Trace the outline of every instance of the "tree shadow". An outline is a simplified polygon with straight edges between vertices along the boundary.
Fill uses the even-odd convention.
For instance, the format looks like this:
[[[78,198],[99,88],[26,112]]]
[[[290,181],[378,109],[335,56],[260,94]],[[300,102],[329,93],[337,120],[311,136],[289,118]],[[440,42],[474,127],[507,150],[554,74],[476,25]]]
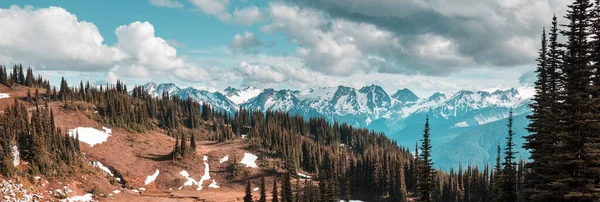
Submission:
[[[163,155],[165,154],[150,154],[136,155],[136,157],[142,158],[154,161],[160,162],[167,161],[173,161],[172,154],[168,153],[170,154]]]

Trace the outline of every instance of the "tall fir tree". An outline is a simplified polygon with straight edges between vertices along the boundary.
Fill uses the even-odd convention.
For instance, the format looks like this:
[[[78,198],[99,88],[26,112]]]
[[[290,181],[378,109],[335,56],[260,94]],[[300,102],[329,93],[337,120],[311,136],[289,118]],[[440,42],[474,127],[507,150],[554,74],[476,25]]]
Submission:
[[[274,177],[273,181],[272,194],[272,200],[270,201],[275,202],[279,202],[278,191],[277,185],[277,181]]]
[[[264,177],[261,178],[260,187],[260,197],[258,201],[259,202],[267,202],[266,196],[266,192],[265,179]]]
[[[559,148],[560,152],[557,156],[558,167],[561,171],[556,183],[559,189],[567,191],[563,196],[564,200],[575,201],[600,201],[600,192],[597,184],[600,174],[600,144],[598,116],[593,112],[597,112],[598,108],[593,97],[594,91],[592,87],[593,70],[591,65],[590,54],[591,47],[587,38],[591,38],[590,31],[590,9],[592,5],[588,0],[575,0],[569,7],[565,18],[569,21],[561,33],[566,37],[563,72],[564,90],[561,107],[564,111],[561,122],[561,134],[558,138],[561,143]]]
[[[246,202],[253,202],[252,194],[251,185],[249,180],[246,181],[245,192],[245,196],[243,197],[243,201]]]
[[[432,147],[430,141],[430,130],[429,119],[427,116],[424,129],[423,138],[421,141],[421,146],[420,148],[421,152],[419,162],[420,166],[419,173],[419,180],[418,189],[419,197],[418,201],[425,202],[433,202],[432,192],[434,188],[434,177],[435,171],[433,168],[433,163],[431,157],[431,151]]]
[[[496,201],[517,201],[516,178],[516,169],[515,156],[516,152],[513,151],[514,144],[513,139],[514,134],[513,129],[513,114],[512,109],[509,112],[508,123],[507,125],[508,129],[508,133],[505,151],[504,162],[502,163],[503,167],[502,171],[500,175],[499,187],[500,191]]]

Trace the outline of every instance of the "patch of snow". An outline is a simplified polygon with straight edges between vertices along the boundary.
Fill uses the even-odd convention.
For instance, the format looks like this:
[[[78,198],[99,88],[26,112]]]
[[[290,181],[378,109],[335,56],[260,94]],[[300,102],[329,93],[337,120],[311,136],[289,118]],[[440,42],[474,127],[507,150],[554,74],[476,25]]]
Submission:
[[[262,89],[258,89],[254,87],[248,87],[248,88],[241,90],[237,92],[230,96],[229,95],[226,97],[234,103],[239,105],[240,104],[244,103],[249,100],[257,96],[264,91]]]
[[[343,200],[338,201],[341,202],[364,202],[360,200],[351,200],[347,201]]]
[[[519,94],[522,99],[528,99],[533,97],[536,93],[535,88],[531,87],[518,87],[517,90]]]
[[[203,189],[202,185],[204,181],[209,180],[210,178],[210,173],[209,175],[210,170],[209,165],[207,162],[204,162],[205,168],[205,172],[204,174],[199,181],[194,180],[196,179],[191,178],[189,174],[186,170],[182,170],[179,174],[185,177],[187,181],[185,182],[183,186],[179,188],[180,191],[183,187],[184,186],[188,186],[197,185],[197,190],[199,191]],[[215,181],[213,180],[214,185],[212,186],[217,186]]]
[[[220,163],[224,163],[224,162],[228,161],[229,157],[229,155],[227,155],[225,156],[219,160]]]
[[[240,138],[245,139],[247,135],[244,134],[240,136],[242,137]]]
[[[212,183],[207,187],[212,188],[216,188],[214,189],[219,188],[221,187],[219,186],[218,186],[216,181],[214,180],[212,180]]]
[[[79,136],[79,141],[84,142],[88,144],[92,147],[97,144],[99,144],[107,141],[108,137],[112,134],[112,130],[104,127],[102,128],[106,131],[103,132],[91,127],[80,127],[73,129],[69,130],[68,134],[73,137],[75,137],[77,133]]]
[[[247,166],[245,167],[257,168],[259,168],[258,167],[255,161],[256,161],[258,157],[257,156],[250,153],[244,153],[244,156],[240,163],[244,164]]]
[[[110,169],[104,166],[101,162],[97,161],[95,163],[97,167],[101,169],[101,170],[105,172],[111,176],[114,176]]]
[[[147,177],[147,179],[145,181],[145,185],[147,185],[154,181],[158,177],[159,173],[159,172],[158,168],[155,173],[152,175]]]
[[[143,191],[147,190],[145,189],[147,188],[138,188],[138,190]]]
[[[115,190],[111,193],[116,194],[118,194],[122,191],[118,190]]]
[[[12,147],[13,164],[15,167],[19,165],[20,163],[20,153],[17,146],[16,145]]]
[[[469,127],[469,124],[463,121],[464,122],[459,122],[454,125],[454,127]]]
[[[0,99],[10,98],[9,94],[5,93],[0,93]]]
[[[93,194],[89,193],[86,194],[82,196],[76,196],[70,197],[66,199],[65,199],[61,201],[72,202],[84,202],[93,201]]]
[[[203,157],[203,161],[207,161],[208,159],[208,158],[205,154]]]
[[[297,173],[300,178],[312,179],[311,178],[311,176],[301,173]]]
[[[253,190],[254,192],[255,190],[255,192],[260,190],[260,188],[259,187],[255,187]]]
[[[209,164],[206,162],[204,162],[205,168],[205,170],[204,174],[201,179],[199,183],[202,184],[203,181],[211,179],[210,178],[209,169],[210,171]]]

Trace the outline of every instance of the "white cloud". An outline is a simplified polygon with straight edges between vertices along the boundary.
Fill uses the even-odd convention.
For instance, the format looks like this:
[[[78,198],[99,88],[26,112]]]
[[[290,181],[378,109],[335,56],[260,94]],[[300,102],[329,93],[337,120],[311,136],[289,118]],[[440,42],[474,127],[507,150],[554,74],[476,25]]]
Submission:
[[[240,62],[237,67],[237,70],[240,71],[244,78],[248,79],[252,79],[253,82],[266,83],[279,83],[284,81],[285,75],[280,72],[275,70],[270,66],[265,66],[261,67],[256,65],[249,64],[245,62]]]
[[[248,53],[253,53],[258,52],[254,49],[263,45],[263,43],[254,35],[256,34],[247,31],[243,34],[245,35],[236,34],[233,39],[229,45],[230,49],[236,52],[240,52],[240,51]]]
[[[303,8],[276,3],[270,4],[270,14],[272,18],[272,23],[263,27],[263,31],[270,32],[282,32],[286,34],[290,37],[290,41],[299,45],[296,53],[305,60],[307,66],[312,69],[328,74],[335,75],[347,76],[357,72],[367,72],[371,71],[372,67],[368,59],[371,54],[383,57],[390,58],[394,55],[403,53],[403,48],[400,44],[400,39],[390,32],[379,29],[375,26],[367,23],[357,23],[341,19],[333,19],[328,17],[325,13],[309,8]]]
[[[184,61],[178,57],[176,49],[170,46],[164,39],[155,36],[155,33],[153,25],[147,22],[134,22],[130,24],[118,27],[115,32],[118,39],[117,47],[128,54],[135,59],[137,64],[145,66],[153,70],[170,70],[184,67]]]
[[[53,7],[38,9],[27,7],[21,8],[17,6],[12,6],[7,9],[0,9],[0,23],[5,28],[0,30],[0,57],[5,62],[26,62],[32,65],[45,67],[49,69],[70,68],[85,71],[97,71],[101,68],[107,68],[113,63],[129,57],[117,48],[103,44],[104,39],[98,31],[97,27],[92,23],[78,20],[76,16],[59,7]]]
[[[190,0],[192,4],[205,13],[216,16],[224,12],[226,12],[226,10],[229,5],[230,1],[228,0]]]
[[[233,16],[235,20],[235,22],[239,24],[248,26],[253,24],[256,23],[264,21],[264,17],[265,18],[263,14],[259,8],[255,6],[248,6],[250,7],[242,8],[243,9],[236,8],[233,13]]]
[[[150,4],[154,5],[154,6],[170,8],[182,8],[183,6],[183,4],[176,0],[149,0]]]

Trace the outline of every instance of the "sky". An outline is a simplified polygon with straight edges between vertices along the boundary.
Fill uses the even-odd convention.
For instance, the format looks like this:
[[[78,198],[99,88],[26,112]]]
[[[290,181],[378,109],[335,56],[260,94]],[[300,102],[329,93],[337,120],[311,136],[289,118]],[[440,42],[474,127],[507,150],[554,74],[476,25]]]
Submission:
[[[2,0],[0,4],[0,63],[9,66],[16,63],[23,63],[55,82],[64,76],[70,83],[86,80],[93,84],[113,84],[119,79],[130,85],[141,85],[151,81],[158,83],[168,82],[212,91],[224,89],[229,86],[240,88],[246,87],[302,89],[343,85],[357,88],[372,84],[379,85],[391,93],[407,87],[420,96],[427,96],[437,91],[449,93],[461,90],[475,90],[529,86],[534,78],[535,60],[543,27],[549,27],[553,15],[564,16],[567,0],[347,0],[92,0],[82,1],[60,0]]]

